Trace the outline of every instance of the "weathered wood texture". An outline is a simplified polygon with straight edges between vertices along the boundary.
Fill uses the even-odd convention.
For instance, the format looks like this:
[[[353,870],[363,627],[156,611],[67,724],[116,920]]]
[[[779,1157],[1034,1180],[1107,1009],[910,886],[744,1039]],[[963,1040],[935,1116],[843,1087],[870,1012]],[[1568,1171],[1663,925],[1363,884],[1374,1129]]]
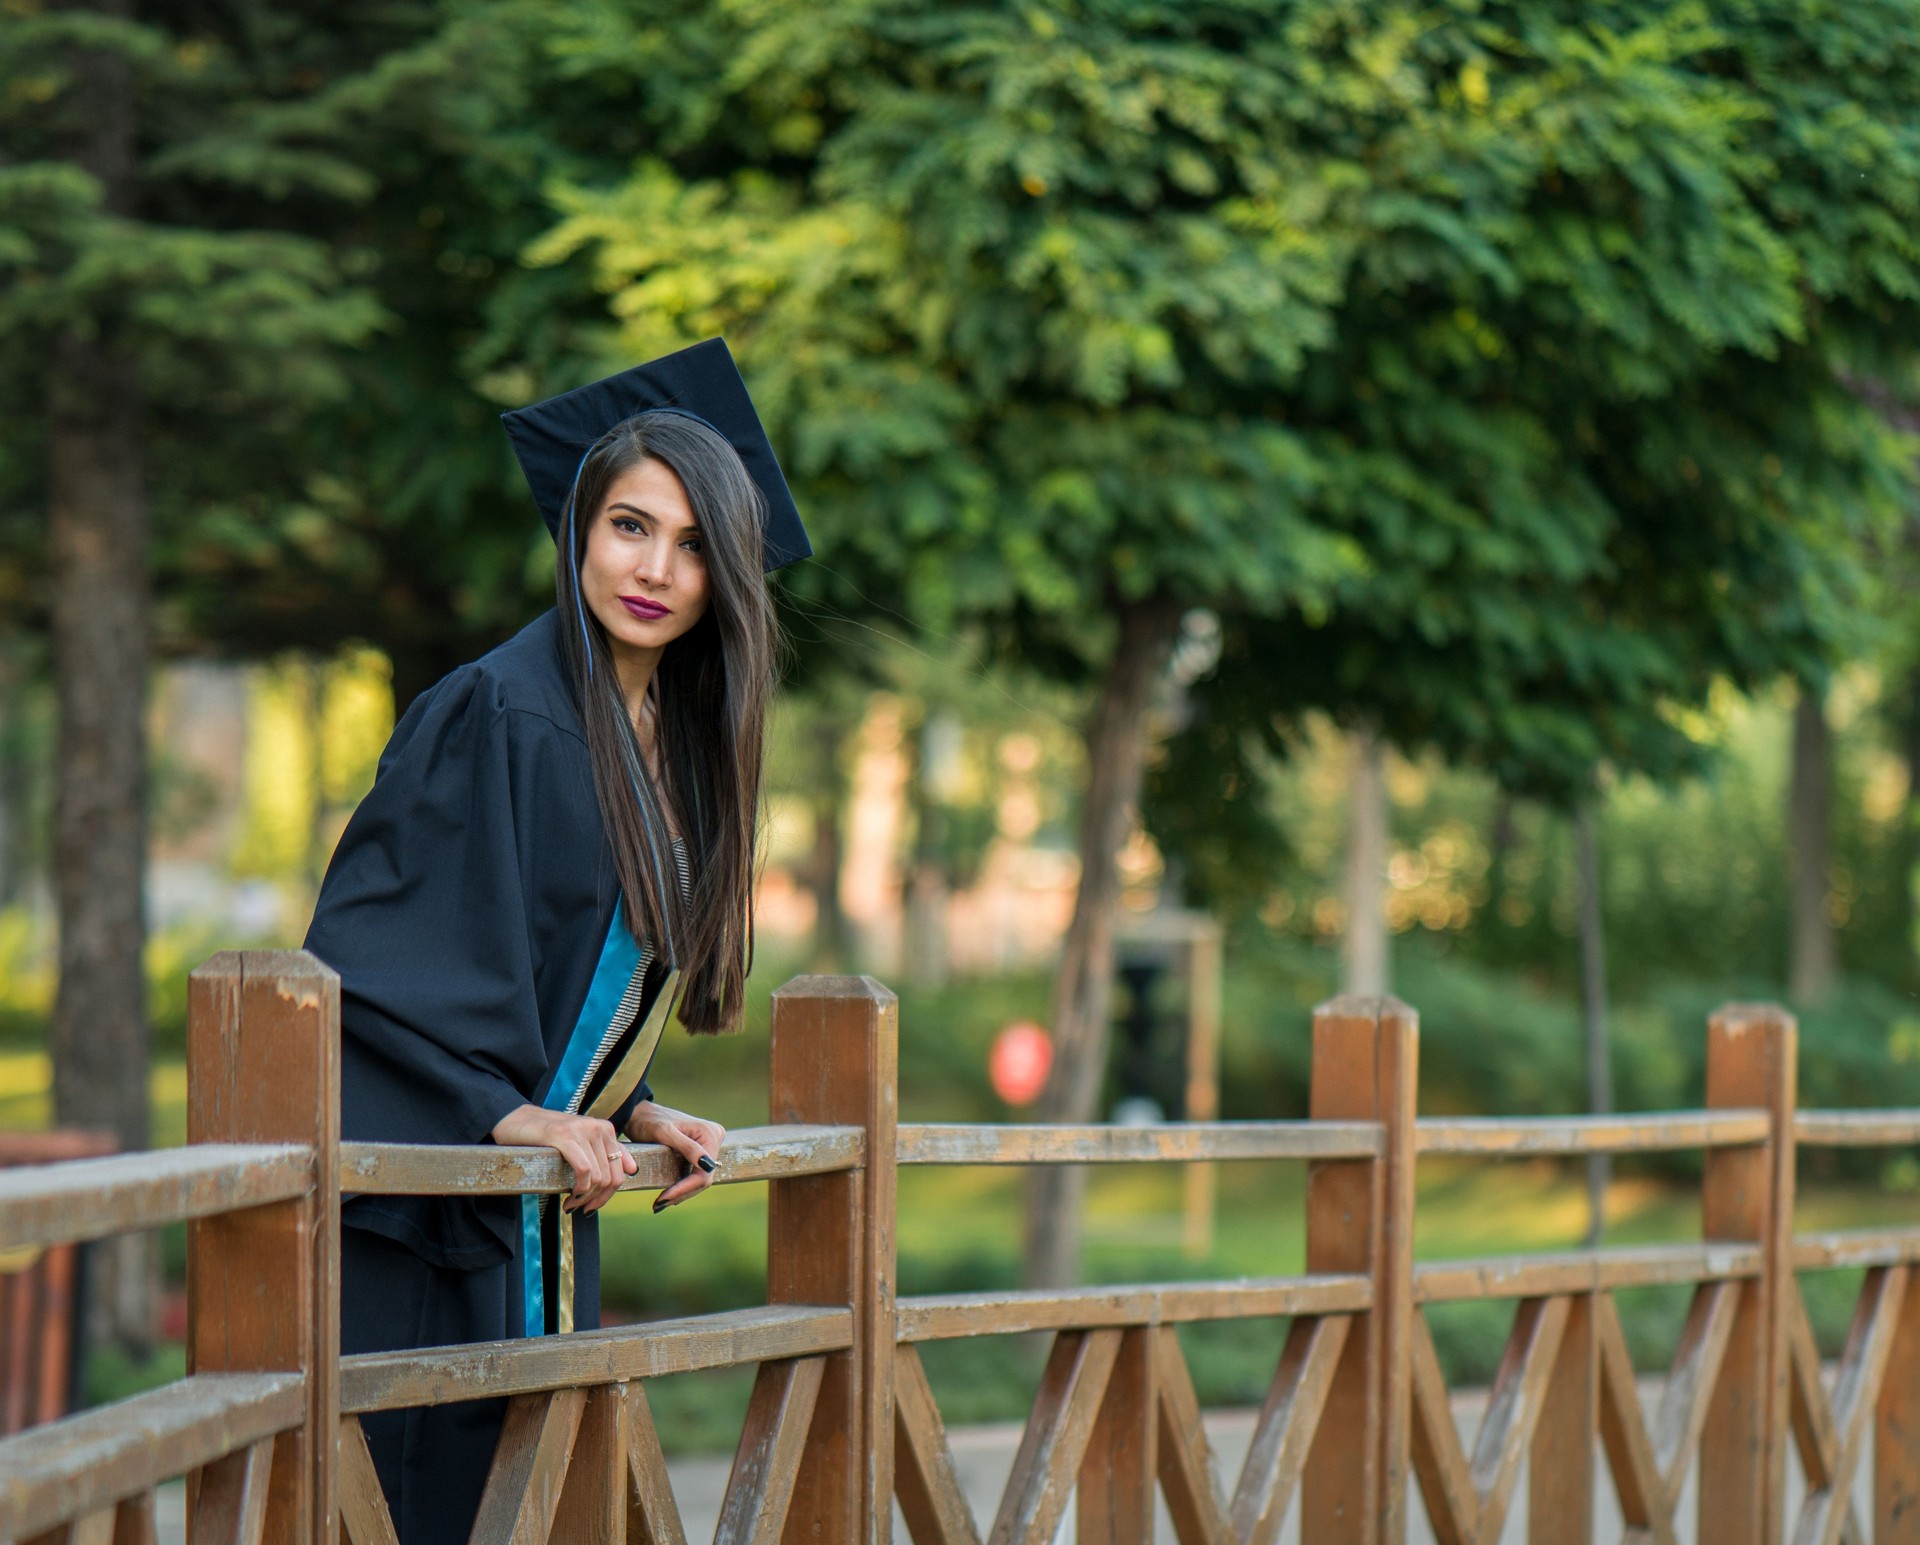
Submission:
[[[1158,1466],[1160,1485],[1180,1545],[1217,1545],[1229,1537],[1213,1458],[1201,1420],[1198,1402],[1175,1328],[1169,1326],[1152,1331],[1156,1368],[1155,1377],[1159,1401]]]
[[[780,1305],[550,1337],[478,1343],[438,1351],[361,1354],[341,1359],[341,1405],[354,1413],[601,1384],[841,1350],[852,1345],[852,1317],[847,1309]]]
[[[365,1435],[357,1416],[345,1416],[340,1423],[336,1471],[337,1511],[347,1545],[398,1545],[397,1536]]]
[[[211,1143],[163,1152],[144,1152],[34,1168],[0,1170],[0,1250],[84,1241],[302,1197],[314,1189],[313,1150],[296,1145]]]
[[[777,1179],[768,1188],[768,1296],[773,1303],[847,1304],[851,1315],[850,1348],[827,1359],[785,1530],[787,1545],[884,1545],[891,1529],[894,1426],[893,1412],[898,1004],[892,993],[868,977],[803,977],[774,994],[769,1062],[771,1120],[856,1127],[864,1134],[866,1162],[857,1172]]]
[[[1759,1245],[1711,1244],[1629,1247],[1430,1263],[1414,1269],[1413,1298],[1419,1304],[1493,1298],[1521,1298],[1758,1276],[1763,1260]]]
[[[203,1374],[0,1441],[0,1539],[27,1539],[71,1518],[82,1516],[300,1424],[306,1408],[305,1380],[298,1374]]]
[[[1920,1263],[1920,1228],[1900,1230],[1856,1230],[1834,1231],[1796,1236],[1791,1243],[1791,1262],[1795,1270],[1827,1268],[1857,1268]]]
[[[294,1143],[312,1151],[318,1182],[294,1198],[200,1219],[188,1227],[188,1366],[194,1372],[295,1370],[305,1375],[306,1418],[280,1439],[270,1474],[265,1538],[274,1545],[331,1545],[336,1538],[334,1465],[338,1419],[339,1192],[329,1181],[339,1162],[339,978],[331,969],[303,951],[218,954],[190,976],[188,1143]]]
[[[552,1149],[482,1146],[347,1143],[340,1146],[339,1185],[344,1193],[421,1195],[558,1194],[572,1190],[571,1167]],[[796,1125],[730,1130],[721,1150],[716,1185],[840,1171],[860,1166],[864,1155],[864,1133],[853,1127]],[[686,1175],[686,1163],[678,1154],[655,1144],[624,1144],[639,1168],[622,1182],[621,1191],[661,1190]]]
[[[1290,1121],[1286,1122],[1171,1122],[1145,1126],[1010,1124],[969,1125],[907,1124],[898,1128],[897,1163],[917,1165],[984,1165],[1360,1158],[1377,1154],[1381,1138],[1376,1122]]]
[[[1569,1300],[1569,1311],[1531,1440],[1528,1468],[1528,1526],[1531,1537],[1559,1545],[1592,1545],[1596,1472],[1595,1455],[1598,1414],[1598,1366],[1594,1295],[1578,1295]]]
[[[1338,1364],[1353,1325],[1350,1316],[1303,1317],[1293,1320],[1276,1373],[1258,1419],[1228,1511],[1233,1537],[1243,1545],[1274,1545],[1317,1431]]]
[[[1210,1320],[1363,1311],[1372,1305],[1372,1283],[1363,1275],[1349,1273],[1055,1290],[1004,1290],[901,1298],[897,1307],[897,1339],[902,1342],[921,1342],[979,1335],[1112,1326],[1156,1325]]]
[[[1910,1274],[1877,1400],[1874,1421],[1873,1528],[1875,1545],[1920,1545],[1920,1286]]]
[[[472,1545],[545,1545],[551,1536],[564,1480],[585,1409],[587,1393],[583,1388],[515,1396],[509,1403],[470,1537]]]
[[[1153,1545],[1159,1411],[1156,1360],[1149,1328],[1135,1327],[1124,1331],[1079,1471],[1076,1524],[1078,1545]]]
[[[627,1454],[627,1545],[687,1545],[683,1524],[671,1486],[659,1436],[641,1384],[637,1381],[622,1386]]]
[[[1769,1137],[1768,1117],[1763,1109],[1536,1118],[1426,1118],[1416,1122],[1416,1148],[1421,1156],[1535,1157],[1539,1156],[1676,1151],[1759,1144]]]
[[[0,1238],[0,1247],[8,1257],[0,1265],[0,1437],[58,1418],[69,1411],[78,1305],[79,1261],[76,1244],[54,1242],[60,1235],[44,1228],[19,1228],[22,1239]],[[26,1176],[0,1175],[0,1196],[10,1181],[33,1196],[83,1161],[111,1153],[116,1145],[112,1133],[62,1128],[48,1132],[0,1133],[0,1167],[33,1166]],[[21,1253],[20,1246],[35,1237],[42,1247]],[[56,1210],[70,1215],[74,1209],[71,1200]],[[5,1207],[0,1207],[0,1230],[4,1230]]]
[[[763,1364],[757,1375],[716,1530],[715,1545],[778,1545],[786,1526],[826,1365],[821,1357]]]
[[[946,1430],[916,1349],[904,1343],[897,1349],[895,1367],[895,1433],[896,1492],[914,1545],[980,1545],[977,1525],[958,1483]]]
[[[1850,1146],[1879,1147],[1920,1145],[1920,1109],[1889,1109],[1861,1111],[1801,1110],[1795,1114],[1793,1127],[1796,1145],[1829,1147]]]
[[[1797,1025],[1786,1011],[1768,1005],[1729,1005],[1712,1015],[1708,1032],[1706,1103],[1713,1108],[1765,1108],[1773,1129],[1768,1144],[1757,1148],[1712,1150],[1706,1155],[1703,1182],[1703,1230],[1708,1239],[1753,1241],[1763,1250],[1762,1271],[1741,1294],[1726,1358],[1709,1407],[1701,1442],[1698,1529],[1699,1545],[1778,1545],[1783,1538],[1788,1410],[1787,1322],[1782,1286],[1790,1269],[1794,1171],[1793,1119],[1797,1064]]]
[[[1313,1024],[1312,1116],[1316,1120],[1370,1122],[1382,1129],[1381,1151],[1375,1158],[1319,1161],[1309,1167],[1307,1195],[1307,1264],[1309,1273],[1360,1273],[1371,1278],[1371,1304],[1345,1343],[1313,1442],[1302,1490],[1302,1537],[1330,1545],[1399,1545],[1404,1539],[1411,1414],[1407,1370],[1411,1329],[1414,1126],[1418,1068],[1417,1015],[1395,999],[1339,998],[1316,1009]]]
[[[988,1541],[988,1545],[1050,1545],[1072,1494],[1120,1347],[1123,1333],[1118,1330],[1061,1331],[1056,1337]]]

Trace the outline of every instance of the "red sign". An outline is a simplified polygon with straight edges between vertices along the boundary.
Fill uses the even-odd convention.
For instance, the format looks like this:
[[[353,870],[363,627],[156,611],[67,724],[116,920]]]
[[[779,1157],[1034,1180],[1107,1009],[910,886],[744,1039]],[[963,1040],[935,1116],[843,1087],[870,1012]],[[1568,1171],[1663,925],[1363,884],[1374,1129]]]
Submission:
[[[1051,1042],[1046,1030],[1034,1022],[1020,1021],[1008,1025],[994,1038],[989,1057],[990,1080],[995,1093],[1010,1106],[1024,1106],[1036,1100],[1045,1087],[1052,1061]]]

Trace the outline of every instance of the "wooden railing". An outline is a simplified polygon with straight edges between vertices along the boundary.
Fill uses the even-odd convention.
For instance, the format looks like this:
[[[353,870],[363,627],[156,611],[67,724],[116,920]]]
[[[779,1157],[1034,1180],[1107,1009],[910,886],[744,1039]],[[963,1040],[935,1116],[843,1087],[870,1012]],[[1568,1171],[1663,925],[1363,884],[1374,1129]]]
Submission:
[[[339,1195],[561,1193],[572,1177],[551,1151],[339,1143],[337,981],[308,956],[220,956],[193,977],[188,1149],[0,1174],[0,1250],[190,1220],[190,1376],[179,1384],[0,1441],[0,1540],[122,1545],[151,1540],[155,1483],[188,1475],[192,1542],[388,1545],[396,1538],[359,1423],[364,1413],[499,1396],[509,1407],[473,1536],[476,1542],[580,1541],[683,1545],[685,1535],[645,1393],[645,1380],[703,1368],[758,1367],[717,1533],[718,1542],[883,1542],[896,1498],[918,1545],[1048,1545],[1074,1499],[1081,1545],[1147,1545],[1160,1492],[1183,1545],[1272,1545],[1296,1503],[1303,1541],[1399,1545],[1417,1496],[1441,1542],[1498,1541],[1524,1489],[1529,1537],[1554,1544],[1590,1540],[1603,1461],[1633,1540],[1676,1541],[1682,1484],[1698,1473],[1700,1542],[1867,1540],[1851,1498],[1871,1444],[1874,1540],[1920,1542],[1920,1293],[1906,1293],[1920,1229],[1793,1237],[1795,1145],[1897,1146],[1920,1142],[1920,1112],[1796,1112],[1794,1022],[1773,1007],[1729,1007],[1708,1026],[1706,1110],[1608,1118],[1416,1119],[1417,1018],[1398,1001],[1339,999],[1315,1011],[1309,1120],[1158,1127],[895,1125],[897,1013],[893,996],[868,978],[800,978],[774,996],[769,1127],[729,1135],[720,1179],[769,1186],[768,1292],[764,1307],[555,1337],[341,1358],[336,1350]],[[898,1166],[1231,1161],[1305,1162],[1305,1270],[1298,1275],[894,1298]],[[1702,1152],[1702,1234],[1698,1243],[1416,1263],[1413,1250],[1417,1161],[1679,1151]],[[956,1337],[1050,1333],[1052,1349],[1006,1487],[985,1533],[967,1506],[919,1348]],[[1221,1491],[1177,1326],[1284,1316],[1288,1332],[1238,1476]],[[1514,1326],[1475,1439],[1462,1443],[1426,1316],[1432,1304],[1514,1299]],[[1656,1412],[1644,1411],[1613,1293],[1658,1284],[1691,1284],[1692,1302]],[[1853,1329],[1829,1394],[1795,1273],[1865,1268]],[[679,1161],[639,1147],[635,1191],[671,1184]],[[1793,1455],[1805,1500],[1786,1517]]]

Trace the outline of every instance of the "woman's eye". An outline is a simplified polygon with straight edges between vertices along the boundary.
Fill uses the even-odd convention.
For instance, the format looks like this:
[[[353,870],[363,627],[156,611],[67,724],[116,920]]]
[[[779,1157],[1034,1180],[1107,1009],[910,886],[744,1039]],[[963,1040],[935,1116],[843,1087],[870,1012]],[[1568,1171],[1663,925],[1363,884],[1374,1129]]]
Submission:
[[[639,523],[630,517],[616,517],[613,523],[616,529],[625,534],[638,534],[641,530]]]
[[[700,538],[689,538],[681,543],[683,549],[696,554],[704,551],[703,544]]]

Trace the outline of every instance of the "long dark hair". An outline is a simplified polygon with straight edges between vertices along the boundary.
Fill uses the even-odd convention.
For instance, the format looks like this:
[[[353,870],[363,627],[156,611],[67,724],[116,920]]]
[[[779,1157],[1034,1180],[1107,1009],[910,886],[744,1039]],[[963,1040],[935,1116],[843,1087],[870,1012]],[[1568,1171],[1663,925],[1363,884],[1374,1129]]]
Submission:
[[[681,970],[681,1020],[692,1033],[714,1033],[738,1026],[753,949],[752,887],[766,716],[775,676],[777,627],[764,576],[765,501],[732,446],[705,422],[674,410],[653,410],[628,419],[595,442],[583,462],[560,541],[571,559],[556,564],[556,590],[564,653],[582,712],[595,786],[632,932]],[[648,456],[659,459],[678,474],[700,530],[710,595],[704,617],[664,651],[651,683],[659,750],[659,779],[648,768],[622,696],[606,634],[579,594],[588,529],[614,481]],[[685,844],[692,885],[683,898],[669,841],[669,810]]]

